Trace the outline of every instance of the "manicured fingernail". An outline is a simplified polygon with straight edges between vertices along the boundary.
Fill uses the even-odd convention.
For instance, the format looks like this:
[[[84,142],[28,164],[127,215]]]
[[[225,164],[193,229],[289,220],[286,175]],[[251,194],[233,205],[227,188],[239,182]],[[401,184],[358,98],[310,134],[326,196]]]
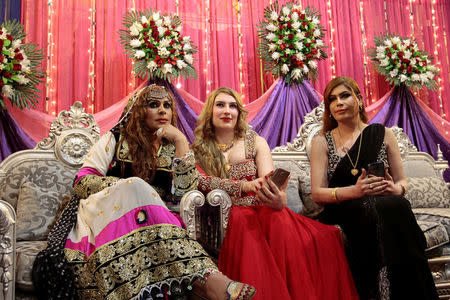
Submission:
[[[263,183],[260,181],[259,183],[262,188]]]
[[[258,189],[260,188],[256,187],[256,191],[260,190]]]

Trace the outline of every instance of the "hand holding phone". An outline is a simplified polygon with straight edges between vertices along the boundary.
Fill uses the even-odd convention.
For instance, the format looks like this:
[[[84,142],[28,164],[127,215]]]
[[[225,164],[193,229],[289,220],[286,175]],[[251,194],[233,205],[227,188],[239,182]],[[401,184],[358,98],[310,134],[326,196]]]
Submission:
[[[288,178],[290,174],[290,172],[286,170],[281,168],[277,168],[270,177],[270,178],[275,184],[279,188],[281,188]]]
[[[368,175],[373,175],[379,177],[385,178],[385,174],[384,163],[381,161],[377,161],[373,163],[370,163],[368,166]]]

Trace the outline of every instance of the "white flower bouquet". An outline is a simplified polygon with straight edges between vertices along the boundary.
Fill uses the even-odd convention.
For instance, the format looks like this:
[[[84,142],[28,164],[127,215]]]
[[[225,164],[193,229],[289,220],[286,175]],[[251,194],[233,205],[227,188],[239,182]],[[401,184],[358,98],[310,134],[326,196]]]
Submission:
[[[23,26],[16,20],[12,21],[7,21],[0,26],[0,109],[6,109],[4,99],[9,99],[12,105],[21,109],[36,105],[39,90],[37,89],[37,85],[41,82],[44,75],[43,71],[38,68],[44,57],[43,50],[38,48],[37,44],[28,43],[24,43],[25,34]]]
[[[260,21],[258,34],[260,38],[258,49],[259,54],[265,63],[265,70],[272,72],[275,77],[283,76],[286,82],[290,84],[294,82],[300,83],[306,78],[313,80],[317,77],[318,73],[317,68],[317,61],[328,57],[323,49],[326,48],[323,39],[325,30],[320,23],[320,16],[317,11],[310,7],[303,10],[297,2],[292,1],[287,3],[280,8],[277,2],[265,8],[264,13],[264,19]]]
[[[437,89],[437,84],[434,78],[439,72],[438,68],[431,64],[429,54],[425,51],[419,50],[415,41],[410,39],[406,39],[396,35],[387,34],[380,36],[374,38],[375,48],[369,49],[369,55],[374,63],[376,69],[390,84],[397,85],[403,84],[409,87],[421,87],[425,86],[433,90]]]
[[[181,76],[185,78],[190,77],[196,78],[196,71],[193,65],[194,61],[193,55],[197,50],[188,36],[181,36],[182,27],[181,22],[178,16],[161,15],[160,13],[150,9],[145,11],[131,11],[126,13],[123,19],[123,24],[126,29],[119,32],[120,36],[120,41],[124,46],[126,52],[134,62],[134,70],[137,75],[142,78],[158,78],[170,81]]]

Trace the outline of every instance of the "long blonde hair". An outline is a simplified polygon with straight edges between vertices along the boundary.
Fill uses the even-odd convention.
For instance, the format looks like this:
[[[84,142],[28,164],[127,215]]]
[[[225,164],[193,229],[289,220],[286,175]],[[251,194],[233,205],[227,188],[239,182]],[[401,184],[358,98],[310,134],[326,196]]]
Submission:
[[[344,85],[351,93],[353,98],[358,101],[359,113],[360,118],[362,122],[367,123],[368,119],[364,106],[364,102],[358,85],[355,80],[349,77],[344,76],[340,76],[333,79],[328,83],[325,89],[324,94],[324,103],[323,124],[322,132],[330,131],[338,126],[337,122],[331,115],[330,106],[331,102],[329,98],[333,90],[340,85]]]
[[[224,156],[216,146],[215,141],[215,129],[213,123],[213,110],[216,97],[222,93],[232,96],[236,101],[239,113],[237,121],[234,130],[234,138],[237,139],[244,137],[246,132],[249,127],[246,121],[247,112],[244,108],[240,97],[238,93],[232,89],[227,87],[220,87],[212,92],[208,97],[197,122],[197,126],[194,133],[196,139],[192,147],[194,151],[197,162],[208,175],[223,178],[229,178],[225,167],[226,163]]]

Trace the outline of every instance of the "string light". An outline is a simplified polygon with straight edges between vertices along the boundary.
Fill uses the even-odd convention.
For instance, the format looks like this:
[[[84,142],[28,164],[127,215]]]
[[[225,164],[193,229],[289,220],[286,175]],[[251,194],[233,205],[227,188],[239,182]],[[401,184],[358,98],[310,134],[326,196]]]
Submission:
[[[47,4],[48,6],[48,25],[47,32],[48,30],[47,37],[47,59],[46,76],[47,74],[46,81],[46,96],[45,111],[49,114],[56,116],[56,101],[54,101],[53,88],[54,84],[53,75],[55,68],[53,64],[54,62],[54,44],[53,21],[54,11],[53,0],[48,0]]]
[[[360,22],[362,38],[362,50],[363,58],[364,72],[364,76],[366,95],[367,95],[370,102],[375,102],[372,98],[370,87],[371,82],[369,65],[368,62],[369,61],[367,51],[367,36],[365,30],[363,15],[363,1],[360,1],[360,7],[359,5],[360,13]]]
[[[414,29],[413,11],[413,7],[412,6],[413,0],[409,0],[409,7],[407,7],[409,17],[410,27],[412,37],[414,37],[415,34]]]
[[[245,98],[244,90],[245,88],[244,80],[243,67],[243,50],[242,35],[241,20],[242,2],[239,0],[237,0],[236,8],[237,12],[237,19],[238,41],[238,68],[239,72],[240,92],[241,96],[244,103],[246,103]]]
[[[88,87],[87,97],[88,107],[93,115],[94,111],[95,105],[95,76],[96,78],[95,69],[95,57],[96,51],[95,52],[96,29],[96,0],[91,0],[91,7],[89,10],[90,14],[89,18],[90,25],[88,30],[90,33],[90,38],[88,54],[89,54],[89,63],[88,70],[89,74]]]
[[[330,31],[330,42],[331,52],[330,50],[331,56],[330,55],[331,65],[331,70],[332,78],[336,77],[335,58],[335,49],[333,41],[334,27],[333,29],[332,19],[331,0],[327,0],[327,10],[328,20]]]
[[[432,21],[433,33],[435,49],[434,51],[434,55],[437,67],[441,70],[441,66],[438,55],[439,51],[440,44],[439,44],[437,31],[435,9],[436,0],[432,0],[431,5],[432,17]],[[443,105],[442,94],[442,81],[441,74],[437,80],[438,86],[438,94],[439,104],[441,115],[443,119],[442,121],[442,125],[444,125],[444,120],[446,116]]]
[[[134,90],[136,86],[136,78],[134,68],[134,64],[135,64],[134,60],[131,60],[131,65],[132,65],[131,69],[130,74],[129,91],[128,91],[129,93],[133,91],[135,91]],[[133,0],[131,10],[133,11],[137,10],[136,9],[135,1]]]
[[[386,32],[389,32],[388,28],[387,15],[387,4],[386,0],[384,0],[384,14],[385,22]]]
[[[211,67],[211,63],[210,59],[209,50],[210,40],[209,42],[210,20],[210,0],[205,0],[205,17],[206,15],[205,22],[205,35],[203,49],[204,49],[203,54],[204,52],[204,60],[206,63],[204,69],[203,68],[206,84],[206,96],[208,96],[211,90],[211,81],[209,77],[209,71]]]

